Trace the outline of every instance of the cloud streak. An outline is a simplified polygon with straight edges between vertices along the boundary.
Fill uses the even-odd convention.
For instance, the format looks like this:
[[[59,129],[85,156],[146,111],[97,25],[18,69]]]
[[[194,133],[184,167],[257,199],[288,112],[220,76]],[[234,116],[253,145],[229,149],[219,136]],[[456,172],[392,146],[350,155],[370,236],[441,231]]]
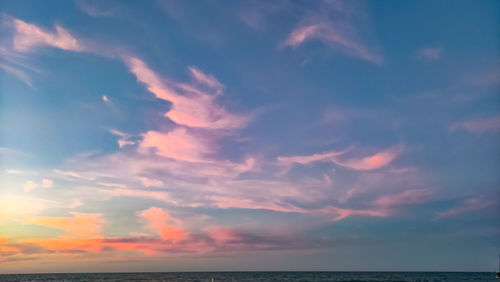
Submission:
[[[136,76],[138,81],[146,85],[147,89],[158,98],[168,101],[172,103],[172,108],[164,115],[177,124],[195,128],[214,129],[231,129],[240,128],[247,124],[249,120],[248,116],[237,115],[230,113],[216,103],[215,96],[205,92],[192,85],[180,83],[167,79],[162,78],[152,70],[141,60],[135,57],[125,57],[124,60],[130,71]],[[212,86],[218,86],[218,81],[212,76],[207,75],[196,69],[191,67],[191,71],[193,75],[198,82]]]
[[[63,50],[74,51],[82,51],[85,49],[83,43],[75,38],[65,29],[58,25],[56,25],[54,31],[45,30],[33,24],[27,23],[18,19],[14,19],[13,21],[15,32],[13,42],[14,50],[24,52],[26,52],[38,47],[47,46],[55,47]]]
[[[305,165],[317,162],[331,162],[346,168],[356,170],[371,170],[384,167],[391,163],[398,155],[402,151],[402,147],[398,146],[375,154],[370,156],[359,158],[353,158],[343,159],[342,156],[348,151],[334,152],[329,152],[310,155],[285,157],[278,157],[277,159],[279,164],[289,165],[296,163]]]
[[[372,51],[367,47],[358,42],[354,39],[354,35],[350,33],[353,28],[345,28],[345,23],[341,25],[336,25],[326,20],[315,20],[313,23],[301,24],[292,30],[283,44],[284,46],[297,47],[307,42],[307,41],[318,40],[355,57],[377,64],[380,64],[384,61],[381,55]]]

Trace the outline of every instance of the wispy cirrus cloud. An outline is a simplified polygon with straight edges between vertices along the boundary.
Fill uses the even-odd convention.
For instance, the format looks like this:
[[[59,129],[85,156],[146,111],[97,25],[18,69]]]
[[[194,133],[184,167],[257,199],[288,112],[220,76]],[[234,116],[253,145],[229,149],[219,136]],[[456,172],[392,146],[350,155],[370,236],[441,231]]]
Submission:
[[[288,35],[286,39],[282,42],[282,46],[295,48],[309,41],[320,41],[331,49],[353,57],[368,61],[375,64],[383,64],[383,59],[375,40],[373,40],[369,21],[366,15],[368,13],[364,6],[361,2],[323,1],[316,1],[305,13],[302,7],[297,10],[303,12],[303,17]]]
[[[444,49],[440,46],[436,46],[432,47],[423,47],[415,51],[415,57],[418,59],[428,61],[435,61],[441,58],[443,50]]]
[[[71,51],[83,51],[85,48],[82,42],[73,37],[67,30],[57,24],[54,31],[43,29],[33,24],[28,23],[18,19],[14,19],[13,22],[15,32],[13,40],[13,44],[14,50],[24,52],[29,51],[34,48],[44,46],[49,46]]]
[[[168,101],[172,103],[172,108],[164,115],[177,124],[195,128],[214,129],[231,129],[240,128],[247,124],[249,117],[242,115],[232,114],[216,103],[215,96],[205,92],[192,85],[180,83],[167,79],[162,78],[152,70],[141,60],[135,57],[125,57],[124,61],[127,65],[132,73],[136,76],[138,81],[145,84],[148,90],[158,98]],[[191,71],[198,82],[203,81],[204,84],[218,85],[215,79],[211,76],[204,74],[197,69],[192,68]]]
[[[90,16],[96,18],[113,16],[113,12],[111,8],[107,6],[102,5],[105,4],[110,4],[107,2],[87,0],[75,0],[75,2],[77,6],[81,11]]]
[[[456,216],[465,213],[472,212],[478,210],[483,209],[492,205],[493,205],[493,201],[480,197],[473,197],[466,199],[457,205],[457,206],[445,211],[439,212],[436,215],[435,219],[441,219]]]
[[[32,80],[30,76],[27,72],[22,69],[12,66],[5,64],[0,63],[0,69],[2,69],[11,74],[27,85],[31,87],[33,87]]]
[[[350,28],[344,28],[338,25],[336,25],[325,20],[322,20],[308,24],[304,24],[300,25],[293,30],[283,44],[286,46],[296,47],[310,40],[318,40],[337,48],[343,52],[351,55],[371,62],[377,64],[381,64],[383,61],[381,55],[371,50],[366,46],[358,42],[353,38],[354,36],[350,34]]]
[[[479,133],[492,132],[496,132],[500,130],[500,116],[493,116],[489,117],[476,119],[457,122],[454,123],[449,126],[449,130],[453,132],[459,129],[465,130],[471,133]]]
[[[132,145],[136,144],[136,142],[131,140],[132,136],[129,134],[116,130],[113,129],[109,132],[117,136],[119,136],[117,143],[118,143],[119,148],[121,148]],[[104,95],[103,97],[105,97]]]
[[[189,65],[188,69],[193,77],[199,84],[206,85],[210,87],[215,89],[219,89],[222,88],[222,84],[212,75],[203,73],[201,70],[195,67]]]
[[[341,158],[347,151],[335,152],[329,152],[317,154],[300,156],[282,157],[277,158],[278,162],[284,164],[289,165],[294,163],[307,164],[315,162],[331,162],[343,167],[356,170],[371,170],[381,168],[387,165],[395,159],[402,150],[402,146],[397,146],[384,151],[376,153],[370,156],[359,158]]]
[[[331,217],[332,221],[338,221],[351,216],[363,216],[386,217],[397,215],[400,207],[414,205],[424,203],[433,200],[433,195],[428,189],[410,189],[395,194],[385,195],[381,196],[373,201],[370,207],[363,209],[340,208],[334,206],[330,206],[320,210],[320,213],[324,213]]]

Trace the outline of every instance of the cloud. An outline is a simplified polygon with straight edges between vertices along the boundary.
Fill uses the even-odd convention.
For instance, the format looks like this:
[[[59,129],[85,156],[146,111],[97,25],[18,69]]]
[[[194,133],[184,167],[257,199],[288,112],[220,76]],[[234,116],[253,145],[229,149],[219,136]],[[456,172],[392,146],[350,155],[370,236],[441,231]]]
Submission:
[[[76,0],[75,2],[77,6],[81,11],[90,16],[95,18],[104,17],[108,17],[113,16],[111,9],[101,6],[105,2],[100,1],[82,0]]]
[[[442,47],[438,46],[436,47],[425,47],[418,49],[415,53],[416,58],[423,60],[429,61],[433,61],[437,60],[441,57],[442,51]]]
[[[344,161],[335,158],[331,160],[336,164],[350,169],[359,170],[371,170],[381,168],[386,166],[396,158],[399,153],[400,149],[392,149],[387,151],[377,153],[371,156],[364,157],[359,159],[357,158],[351,158]]]
[[[387,211],[378,209],[352,209],[342,208],[331,206],[326,208],[322,209],[320,213],[324,213],[333,221],[339,221],[348,217],[353,216],[367,216],[382,217],[386,217],[390,215]]]
[[[65,50],[76,51],[82,51],[85,49],[81,41],[76,39],[65,29],[58,25],[55,26],[55,31],[50,31],[42,29],[35,25],[27,23],[18,19],[14,19],[13,21],[15,32],[13,40],[14,50],[24,52],[29,51],[34,48],[42,46],[50,46]]]
[[[448,210],[442,212],[438,212],[436,215],[436,219],[440,219],[459,215],[465,213],[474,211],[482,209],[487,207],[493,204],[491,200],[478,197],[473,197],[475,198],[471,198],[467,199],[461,203],[457,206]]]
[[[70,208],[75,208],[83,205],[83,202],[81,200],[77,199],[73,199],[70,204],[69,207]]]
[[[330,161],[335,157],[340,155],[344,153],[345,152],[327,152],[323,153],[320,153],[311,155],[297,156],[285,157],[281,156],[277,158],[278,162],[282,164],[289,165],[293,164],[294,163],[305,164],[303,165],[308,164],[319,161]]]
[[[208,74],[203,73],[202,71],[195,67],[189,66],[188,69],[193,77],[198,83],[206,85],[212,88],[218,89],[222,88],[222,84],[213,76]]]
[[[54,171],[55,173],[63,176],[67,176],[73,178],[89,180],[94,180],[95,178],[90,176],[86,176],[76,172],[72,171],[64,171],[56,169]]]
[[[11,169],[5,169],[5,173],[6,172],[9,174],[22,174],[22,171],[21,170]]]
[[[31,78],[24,70],[8,65],[0,63],[0,68],[11,74],[27,85],[31,87],[33,87]]]
[[[144,187],[160,187],[164,185],[163,181],[157,180],[158,179],[153,179],[145,177],[141,177],[140,179]]]
[[[149,228],[161,234],[163,240],[171,240],[175,242],[186,238],[188,234],[187,232],[175,226],[180,225],[180,221],[170,216],[160,208],[152,207],[139,213],[139,216],[147,220]],[[165,223],[170,221],[171,225]]]
[[[185,128],[177,128],[165,134],[154,131],[149,131],[143,135],[143,139],[140,143],[140,149],[154,148],[158,154],[164,157],[191,162],[200,162],[204,161],[204,157],[212,151],[209,145],[205,143],[202,139],[189,134]]]
[[[37,198],[21,196],[5,194],[0,197],[0,225],[5,221],[10,221],[23,222],[28,220],[42,211],[49,208],[55,208],[60,206],[57,202]]]
[[[495,132],[500,130],[500,116],[492,116],[490,117],[484,118],[465,121],[458,122],[454,123],[449,126],[449,130],[453,132],[459,129],[463,129],[471,133],[476,133]]]
[[[339,221],[351,216],[365,216],[384,217],[395,216],[398,214],[398,210],[403,207],[424,203],[433,199],[432,195],[427,189],[411,189],[398,193],[381,196],[374,200],[369,208],[365,209],[358,209],[342,208],[331,206],[319,210],[319,214],[326,214],[333,221]]]
[[[428,190],[424,189],[410,189],[400,193],[388,195],[381,196],[375,201],[375,205],[381,208],[389,208],[407,205],[412,205],[421,203],[426,202],[432,199],[432,194]]]
[[[136,144],[137,143],[131,140],[132,136],[130,134],[124,133],[120,131],[116,130],[110,130],[111,133],[120,137],[117,142],[118,142],[119,148],[121,148],[132,145]]]
[[[30,223],[37,224],[60,229],[64,230],[67,235],[74,237],[93,237],[101,235],[101,226],[103,222],[100,214],[91,214],[72,212],[71,211],[72,217],[40,217]]]
[[[266,201],[262,199],[259,200],[255,199],[243,199],[235,197],[227,196],[212,196],[211,198],[214,202],[217,208],[227,209],[234,208],[243,209],[266,210],[290,213],[288,212],[297,213],[308,213],[308,211],[294,206],[290,204],[281,203],[276,199],[276,203],[272,201]]]
[[[45,177],[42,181],[42,187],[47,188],[51,188],[53,185],[53,181],[49,179],[45,179]]]
[[[145,84],[148,90],[158,98],[168,101],[172,103],[172,108],[164,115],[177,124],[191,127],[211,129],[229,129],[240,128],[247,124],[249,117],[237,115],[230,113],[215,103],[215,96],[204,92],[193,85],[178,83],[167,79],[163,79],[150,69],[144,62],[137,58],[133,57],[125,57],[124,60],[132,73],[136,76],[138,81]],[[216,85],[218,82],[211,76],[204,74],[198,70],[191,67],[191,71],[199,83],[201,80],[205,84],[209,84]]]
[[[294,163],[307,164],[315,162],[331,162],[343,167],[356,170],[371,170],[381,168],[387,165],[394,160],[403,148],[399,146],[375,154],[368,157],[343,159],[340,157],[348,151],[346,150],[339,152],[329,152],[317,154],[301,156],[283,157],[278,157],[278,162],[281,164],[290,165]]]
[[[156,200],[165,202],[170,203],[174,202],[173,201],[167,192],[153,191],[147,191],[143,190],[135,189],[117,188],[119,189],[110,190],[106,190],[100,191],[103,193],[108,195],[117,197],[120,196],[134,197],[143,198],[151,198]]]
[[[38,186],[35,182],[31,181],[29,181],[25,183],[24,187],[24,191],[27,192],[28,192],[34,189]]]
[[[355,40],[352,32],[352,28],[347,28],[345,23],[341,25],[337,25],[325,20],[316,20],[311,23],[298,25],[294,30],[293,29],[283,44],[285,46],[296,47],[310,40],[318,40],[323,42],[332,44],[343,52],[351,55],[371,62],[377,64],[381,64],[383,61],[382,56],[370,50],[365,46]]]
[[[102,98],[103,102],[110,102],[110,99],[105,95],[103,95]]]

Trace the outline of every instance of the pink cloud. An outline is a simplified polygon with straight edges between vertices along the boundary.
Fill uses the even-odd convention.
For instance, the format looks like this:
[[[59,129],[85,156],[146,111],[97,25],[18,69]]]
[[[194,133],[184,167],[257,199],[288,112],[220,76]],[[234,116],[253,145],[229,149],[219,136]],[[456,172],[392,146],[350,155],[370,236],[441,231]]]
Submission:
[[[167,133],[162,133],[154,131],[150,131],[143,135],[143,139],[140,144],[140,149],[153,148],[157,150],[158,155],[169,158],[191,162],[201,162],[205,159],[204,157],[212,151],[209,145],[200,138],[198,138],[188,133],[185,128],[177,128]]]
[[[371,51],[366,47],[354,40],[354,35],[349,33],[349,28],[343,28],[341,29],[339,25],[336,26],[326,21],[315,21],[315,23],[303,25],[301,25],[294,29],[289,35],[284,44],[286,46],[296,47],[304,42],[315,39],[327,43],[331,43],[348,53],[354,56],[371,62],[377,64],[381,64],[383,60],[381,56]]]
[[[137,80],[145,84],[148,90],[158,98],[172,102],[172,108],[165,115],[177,124],[191,127],[195,127],[211,129],[231,129],[243,127],[249,120],[247,116],[241,116],[230,113],[223,108],[216,104],[214,95],[207,94],[194,86],[179,83],[161,78],[147,66],[144,62],[137,58],[133,57],[125,57],[124,59],[131,72],[137,77]],[[199,83],[201,81],[206,84],[216,84],[216,80],[211,76],[207,75],[196,69],[192,68],[190,70]]]
[[[141,177],[140,179],[144,187],[160,187],[164,185],[163,181],[157,180],[158,179],[153,179],[145,177]]]
[[[277,157],[278,161],[282,164],[289,165],[294,163],[305,164],[309,164],[313,162],[322,161],[330,161],[335,157],[339,155],[345,153],[343,152],[327,152],[325,153],[321,153],[317,154],[300,156],[282,157]]]
[[[43,179],[42,182],[42,187],[47,188],[51,188],[53,185],[53,181],[49,179]]]
[[[331,206],[321,209],[316,213],[325,215],[334,221],[338,221],[351,216],[363,216],[386,217],[398,215],[398,212],[401,207],[423,203],[432,200],[432,195],[427,189],[410,189],[400,193],[382,196],[373,201],[370,207],[365,209],[356,209],[342,208]]]
[[[461,214],[485,208],[493,204],[493,202],[489,200],[481,198],[469,198],[462,203],[458,206],[453,208],[446,211],[440,212],[436,214],[436,219],[438,219],[455,216]]]
[[[387,165],[394,160],[401,151],[403,147],[396,147],[385,151],[377,153],[371,156],[360,158],[351,158],[346,160],[342,160],[341,157],[346,151],[338,152],[329,152],[325,153],[302,156],[282,157],[278,157],[278,162],[282,164],[289,165],[294,163],[307,164],[320,161],[325,162],[332,162],[340,166],[356,170],[371,170],[381,168]]]
[[[273,203],[272,201],[268,201],[257,199],[243,199],[235,197],[227,196],[211,196],[211,198],[215,203],[218,208],[226,209],[230,208],[249,209],[259,209],[275,211],[282,212],[287,212],[308,213],[308,211],[288,204],[280,203]]]
[[[111,196],[116,196],[114,197],[121,196],[135,197],[144,198],[150,198],[165,202],[172,202],[172,200],[166,192],[154,191],[148,191],[133,189],[120,188],[111,190],[106,190],[100,191]]]
[[[198,83],[206,85],[213,88],[218,89],[222,88],[222,84],[213,76],[208,74],[203,73],[202,71],[197,68],[190,66],[188,69],[193,77]]]
[[[319,214],[325,214],[333,221],[339,221],[348,217],[353,216],[363,216],[386,217],[391,215],[386,210],[375,209],[347,209],[331,206],[321,210]]]
[[[474,133],[495,132],[500,130],[500,116],[494,116],[490,117],[460,122],[453,123],[449,128],[452,132],[458,129],[463,129],[469,132]]]
[[[170,216],[160,208],[153,207],[139,213],[139,215],[147,220],[149,228],[157,232],[161,235],[164,240],[171,240],[175,242],[186,238],[188,234],[187,232],[175,226],[180,225],[180,221]],[[171,222],[172,225],[167,224],[166,222]]]
[[[422,203],[427,201],[431,199],[431,194],[428,190],[422,189],[410,189],[397,194],[385,195],[380,197],[375,201],[375,205],[382,208],[388,208],[407,205],[412,205]]]
[[[395,159],[400,152],[402,148],[396,148],[385,151],[377,153],[371,156],[366,157],[358,159],[359,158],[353,158],[343,161],[333,157],[332,161],[336,164],[348,168],[356,170],[371,170],[381,168],[387,165]]]
[[[59,48],[64,50],[79,51],[83,51],[84,47],[81,42],[76,39],[65,29],[58,25],[55,26],[55,31],[53,32],[42,29],[35,25],[27,23],[18,19],[14,19],[13,23],[14,23],[15,32],[13,42],[14,48],[15,50],[24,52],[36,47],[43,46],[49,46]]]

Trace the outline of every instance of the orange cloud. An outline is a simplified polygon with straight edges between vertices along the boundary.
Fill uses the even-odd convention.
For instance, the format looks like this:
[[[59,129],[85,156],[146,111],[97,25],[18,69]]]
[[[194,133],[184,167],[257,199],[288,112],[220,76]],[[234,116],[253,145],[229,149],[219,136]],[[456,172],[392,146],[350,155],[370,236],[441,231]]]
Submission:
[[[24,187],[24,191],[27,192],[28,192],[36,188],[37,186],[37,184],[36,183],[32,181],[29,181],[25,183]]]
[[[102,220],[100,214],[87,214],[83,213],[71,212],[74,217],[41,217],[33,221],[32,223],[60,229],[64,230],[66,234],[75,237],[91,237],[99,235],[101,232],[101,228]]]
[[[81,42],[76,39],[65,29],[58,25],[55,28],[55,32],[46,31],[36,25],[30,24],[18,19],[14,19],[13,23],[14,23],[15,32],[13,41],[14,49],[18,51],[27,51],[32,48],[40,46],[51,46],[65,50],[78,51],[83,51],[84,48]]]
[[[160,208],[153,207],[146,210],[142,211],[139,215],[144,218],[148,221],[148,227],[153,230],[157,232],[161,235],[164,240],[171,240],[174,242],[184,239],[188,236],[187,232],[183,230],[172,225],[169,225],[165,222],[171,222],[175,225],[180,225],[180,221],[171,217]]]
[[[53,185],[53,181],[49,179],[43,179],[42,182],[42,187],[47,188],[51,188]]]
[[[28,243],[35,244],[42,246],[47,249],[54,251],[76,251],[97,252],[101,251],[103,246],[101,238],[85,238],[63,237],[59,237],[57,238],[35,238],[25,239],[20,242],[24,243]]]

